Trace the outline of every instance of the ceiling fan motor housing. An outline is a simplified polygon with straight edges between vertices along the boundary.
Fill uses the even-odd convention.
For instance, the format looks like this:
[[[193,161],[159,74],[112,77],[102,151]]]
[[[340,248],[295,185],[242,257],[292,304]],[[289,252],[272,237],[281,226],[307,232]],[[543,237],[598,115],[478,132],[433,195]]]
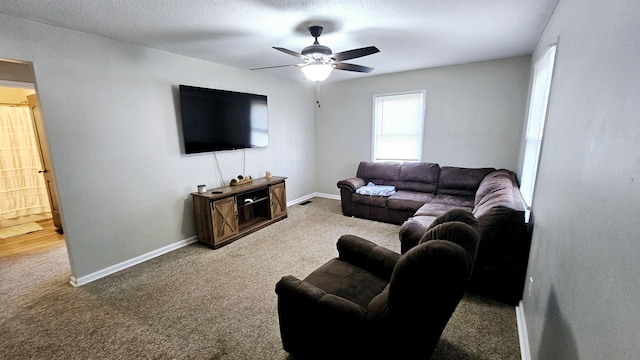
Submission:
[[[326,46],[318,44],[317,41],[312,45],[308,46],[303,49],[301,53],[306,56],[310,57],[316,60],[319,60],[323,58],[332,54],[332,52],[330,48]]]
[[[317,39],[321,34],[324,28],[320,26],[312,26],[308,28],[311,34],[315,39],[313,45],[308,46],[303,49],[301,53],[306,56],[308,56],[316,60],[320,60],[323,58],[332,54],[332,50],[328,47],[323,45],[320,45]]]

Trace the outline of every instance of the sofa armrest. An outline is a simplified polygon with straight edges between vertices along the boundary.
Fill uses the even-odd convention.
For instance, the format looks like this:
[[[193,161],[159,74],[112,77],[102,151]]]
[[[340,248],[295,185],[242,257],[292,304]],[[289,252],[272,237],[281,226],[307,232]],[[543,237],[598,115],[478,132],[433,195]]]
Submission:
[[[428,225],[430,224],[434,217],[428,217],[425,216],[421,217],[416,217],[410,218],[402,224],[400,228],[399,235],[401,247],[401,254],[404,254],[412,248],[418,245],[419,242],[422,237],[427,231]],[[420,218],[424,218],[424,220],[420,222]],[[427,223],[428,220],[432,220],[430,221]]]
[[[360,178],[355,177],[353,178],[349,178],[338,181],[337,186],[339,188],[343,188],[351,190],[352,192],[356,192],[357,189],[365,185],[365,181],[364,180]]]
[[[396,263],[401,255],[391,250],[376,244],[370,241],[354,235],[344,235],[339,238],[337,245],[340,259],[357,266],[385,279],[389,281]]]

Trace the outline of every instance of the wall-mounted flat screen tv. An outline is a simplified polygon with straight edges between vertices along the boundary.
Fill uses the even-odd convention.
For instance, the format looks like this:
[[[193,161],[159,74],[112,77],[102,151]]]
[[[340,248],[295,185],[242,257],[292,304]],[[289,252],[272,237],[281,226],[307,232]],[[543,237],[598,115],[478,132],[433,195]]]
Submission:
[[[180,85],[179,90],[180,105],[184,145],[186,154],[250,148],[268,147],[268,126],[267,95],[261,95]]]

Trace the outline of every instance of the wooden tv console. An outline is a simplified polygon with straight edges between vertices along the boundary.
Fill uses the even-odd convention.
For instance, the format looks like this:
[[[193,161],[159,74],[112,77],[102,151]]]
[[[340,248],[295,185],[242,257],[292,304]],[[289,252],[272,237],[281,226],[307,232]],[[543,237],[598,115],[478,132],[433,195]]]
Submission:
[[[250,183],[233,186],[227,186],[211,189],[204,193],[192,193],[198,241],[206,246],[216,249],[262,228],[287,217],[285,177],[278,177],[274,176],[268,179],[264,178],[253,179]]]

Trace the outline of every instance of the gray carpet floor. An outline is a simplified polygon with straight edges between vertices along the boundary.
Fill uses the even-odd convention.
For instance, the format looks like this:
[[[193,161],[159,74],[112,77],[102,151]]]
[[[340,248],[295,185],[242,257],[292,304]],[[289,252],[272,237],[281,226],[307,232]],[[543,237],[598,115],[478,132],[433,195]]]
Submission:
[[[275,284],[284,274],[303,278],[316,268],[337,255],[335,244],[340,235],[349,233],[361,236],[399,252],[398,226],[342,216],[338,200],[313,198],[311,204],[290,206],[288,218],[216,250],[192,244],[78,288],[69,285],[70,270],[65,247],[0,259],[0,359],[292,359],[281,347],[278,324]],[[431,359],[520,359],[515,308],[467,293],[452,317]]]

